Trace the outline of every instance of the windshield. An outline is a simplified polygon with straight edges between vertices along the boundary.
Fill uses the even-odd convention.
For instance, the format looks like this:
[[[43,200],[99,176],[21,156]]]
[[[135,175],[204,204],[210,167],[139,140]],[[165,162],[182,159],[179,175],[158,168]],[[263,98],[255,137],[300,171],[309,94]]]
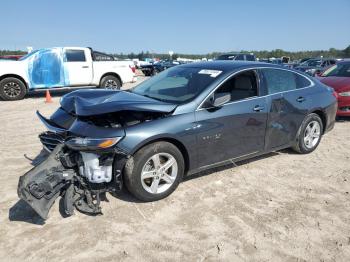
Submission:
[[[302,63],[301,64],[301,65],[306,66],[313,66],[317,67],[320,66],[322,61],[320,60],[308,60]]]
[[[36,50],[32,52],[27,54],[27,55],[24,56],[19,59],[19,61],[20,61],[24,60],[38,52],[40,50]]]
[[[325,71],[322,75],[324,77],[334,76],[337,77],[350,77],[350,63],[346,63],[342,64],[338,64],[331,67]]]
[[[131,90],[131,92],[165,102],[179,104],[187,103],[192,100],[214,81],[218,75],[222,74],[222,71],[216,70],[210,70],[199,68],[178,66],[166,70],[159,74],[140,84]]]

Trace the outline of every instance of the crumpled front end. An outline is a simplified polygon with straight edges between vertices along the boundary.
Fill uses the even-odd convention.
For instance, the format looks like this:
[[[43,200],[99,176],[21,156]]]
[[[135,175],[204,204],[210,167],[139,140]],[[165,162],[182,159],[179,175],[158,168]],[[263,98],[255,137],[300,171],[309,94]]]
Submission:
[[[40,133],[39,137],[44,147],[50,154],[46,160],[22,176],[19,181],[18,190],[19,197],[28,203],[42,218],[47,219],[50,208],[59,196],[63,196],[64,210],[67,215],[71,215],[75,209],[88,214],[101,214],[100,201],[105,199],[105,193],[119,191],[122,187],[122,171],[127,160],[130,156],[125,150],[118,147],[117,143],[125,137],[125,128],[167,116],[175,106],[160,102],[152,105],[150,99],[123,92],[99,91],[73,92],[62,99],[60,108],[48,119],[37,112],[39,118],[49,131]]]
[[[59,196],[63,197],[64,211],[66,215],[72,215],[75,209],[87,214],[94,215],[101,214],[100,200],[105,199],[105,193],[118,191],[122,189],[121,170],[126,160],[125,154],[116,150],[105,152],[98,152],[92,153],[73,150],[64,144],[58,144],[46,160],[19,178],[18,189],[18,196],[30,205],[43,219],[47,219],[49,211],[55,201]]]

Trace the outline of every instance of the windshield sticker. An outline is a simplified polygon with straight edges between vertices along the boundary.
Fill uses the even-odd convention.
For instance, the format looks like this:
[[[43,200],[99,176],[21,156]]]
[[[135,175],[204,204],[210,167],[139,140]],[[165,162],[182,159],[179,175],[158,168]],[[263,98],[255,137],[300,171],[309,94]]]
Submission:
[[[209,75],[214,78],[221,74],[223,72],[218,70],[213,70],[203,69],[199,71],[198,74],[205,74]]]

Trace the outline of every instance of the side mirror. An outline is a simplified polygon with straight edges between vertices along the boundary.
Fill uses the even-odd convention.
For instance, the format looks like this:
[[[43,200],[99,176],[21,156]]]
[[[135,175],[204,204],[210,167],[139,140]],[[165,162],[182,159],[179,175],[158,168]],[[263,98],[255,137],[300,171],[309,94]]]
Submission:
[[[221,93],[215,94],[211,97],[209,101],[210,101],[210,105],[213,107],[220,107],[227,103],[231,101],[231,94],[227,92],[223,93]]]

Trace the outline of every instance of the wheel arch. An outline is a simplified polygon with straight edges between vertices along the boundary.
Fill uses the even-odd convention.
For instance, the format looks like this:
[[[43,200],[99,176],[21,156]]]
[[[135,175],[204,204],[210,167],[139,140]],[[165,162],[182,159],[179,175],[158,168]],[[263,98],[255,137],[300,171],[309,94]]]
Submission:
[[[15,74],[6,74],[1,76],[0,77],[0,81],[4,80],[4,79],[12,77],[13,78],[15,78],[21,81],[25,85],[27,92],[29,88],[27,83],[24,78],[19,75]]]
[[[120,81],[122,87],[123,83],[123,82],[121,78],[117,73],[113,72],[108,72],[104,74],[103,74],[100,79],[99,84],[100,87],[102,83],[102,79],[107,76],[113,76],[117,78],[118,78],[119,82]]]
[[[188,151],[186,147],[182,142],[177,139],[173,137],[168,136],[166,137],[158,137],[152,138],[148,140],[143,143],[139,144],[131,153],[130,151],[130,155],[134,155],[137,152],[144,147],[157,142],[167,142],[172,144],[178,148],[183,156],[185,165],[185,173],[189,170],[190,166],[190,159]]]
[[[311,111],[310,112],[310,113],[314,113],[318,115],[321,119],[322,120],[323,128],[322,133],[324,133],[326,129],[327,123],[327,119],[326,114],[322,109],[318,108],[319,109],[315,109]]]

